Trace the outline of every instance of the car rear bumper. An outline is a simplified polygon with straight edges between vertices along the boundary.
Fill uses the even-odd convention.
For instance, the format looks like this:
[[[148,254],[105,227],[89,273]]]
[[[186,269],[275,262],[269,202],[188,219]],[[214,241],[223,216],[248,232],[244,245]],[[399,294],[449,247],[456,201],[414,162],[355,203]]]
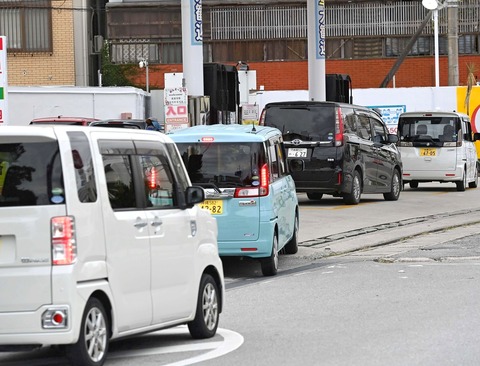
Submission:
[[[461,181],[463,178],[463,168],[458,168],[455,170],[446,171],[410,170],[403,170],[403,180],[405,184],[411,181],[424,181],[426,182],[431,181],[448,182]]]
[[[72,310],[70,306],[66,305],[60,306],[68,309],[69,314],[69,320],[65,329],[46,329],[42,328],[42,314],[50,308],[59,306],[44,305],[35,311],[29,312],[10,312],[0,313],[0,345],[44,345],[67,344],[75,343],[79,333],[74,331],[74,323],[72,317]]]

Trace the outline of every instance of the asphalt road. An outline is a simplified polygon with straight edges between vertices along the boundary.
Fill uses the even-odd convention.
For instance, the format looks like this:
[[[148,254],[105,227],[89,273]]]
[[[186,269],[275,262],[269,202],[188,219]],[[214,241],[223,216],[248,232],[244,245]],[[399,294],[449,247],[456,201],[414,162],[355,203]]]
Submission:
[[[479,269],[480,265],[480,189],[468,189],[464,192],[457,192],[454,185],[430,184],[415,190],[405,189],[397,202],[386,202],[381,195],[365,196],[358,206],[345,206],[339,198],[327,198],[314,202],[300,194],[300,248],[296,255],[280,255],[280,270],[276,277],[263,277],[258,262],[249,259],[225,258],[224,263],[227,290],[225,310],[222,314],[218,334],[210,340],[195,341],[190,338],[184,326],[114,342],[106,365],[239,365],[317,365],[338,366],[342,365],[437,366],[449,365],[476,366],[480,363],[480,316],[478,312],[480,297]],[[65,359],[57,349],[46,348],[33,352],[0,354],[0,365],[65,365]]]

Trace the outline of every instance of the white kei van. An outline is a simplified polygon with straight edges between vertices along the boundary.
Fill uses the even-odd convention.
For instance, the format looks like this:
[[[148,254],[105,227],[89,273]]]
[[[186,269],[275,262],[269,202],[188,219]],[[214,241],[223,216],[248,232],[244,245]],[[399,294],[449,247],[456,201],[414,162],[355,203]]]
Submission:
[[[480,139],[480,133],[473,134],[469,117],[464,113],[437,111],[427,112],[407,112],[400,115],[398,123],[399,148],[403,164],[403,182],[409,184],[411,188],[417,188],[419,183],[436,181],[441,182],[452,182],[456,184],[457,191],[464,191],[467,185],[471,188],[477,187],[478,183],[477,155],[474,141]]]
[[[222,263],[218,254],[216,221],[208,212],[198,207],[204,198],[204,188],[192,186],[176,146],[168,136],[140,130],[49,125],[51,126],[0,127],[0,347],[13,350],[44,345],[63,345],[73,365],[102,365],[106,357],[110,340],[187,323],[192,338],[206,338],[215,335],[223,305],[224,283]]]

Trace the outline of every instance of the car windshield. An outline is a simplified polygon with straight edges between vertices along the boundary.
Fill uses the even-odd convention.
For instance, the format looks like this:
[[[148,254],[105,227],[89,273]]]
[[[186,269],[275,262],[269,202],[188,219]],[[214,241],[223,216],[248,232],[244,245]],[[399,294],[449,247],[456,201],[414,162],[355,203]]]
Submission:
[[[458,132],[460,128],[460,119],[457,117],[443,117],[421,116],[419,117],[401,117],[398,126],[398,132],[401,141],[408,142],[428,141],[437,142],[456,142],[458,138]]]
[[[284,141],[291,141],[297,139],[305,141],[332,141],[335,133],[335,110],[334,106],[313,107],[294,107],[290,106],[286,107],[278,107],[274,106],[267,109],[265,115],[265,125],[277,128],[282,132]]]
[[[210,184],[220,188],[233,187],[256,186],[259,184],[259,174],[261,166],[265,163],[265,157],[262,143],[230,143],[176,143],[186,167],[191,180],[193,184],[199,184],[206,187]]]

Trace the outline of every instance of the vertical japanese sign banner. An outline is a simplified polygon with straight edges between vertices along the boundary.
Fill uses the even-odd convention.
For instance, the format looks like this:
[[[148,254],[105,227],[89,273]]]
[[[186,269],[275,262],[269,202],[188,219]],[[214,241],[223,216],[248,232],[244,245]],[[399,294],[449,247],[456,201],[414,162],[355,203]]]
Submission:
[[[7,100],[7,45],[5,36],[0,36],[0,125],[6,125],[8,117],[7,108],[8,105]]]
[[[315,0],[315,22],[317,29],[315,33],[316,35],[316,59],[325,59],[325,37],[326,33],[325,18],[325,0]]]
[[[192,26],[191,31],[192,31],[191,42],[191,46],[202,46],[203,44],[202,9],[202,0],[191,0],[191,12],[190,10]]]

